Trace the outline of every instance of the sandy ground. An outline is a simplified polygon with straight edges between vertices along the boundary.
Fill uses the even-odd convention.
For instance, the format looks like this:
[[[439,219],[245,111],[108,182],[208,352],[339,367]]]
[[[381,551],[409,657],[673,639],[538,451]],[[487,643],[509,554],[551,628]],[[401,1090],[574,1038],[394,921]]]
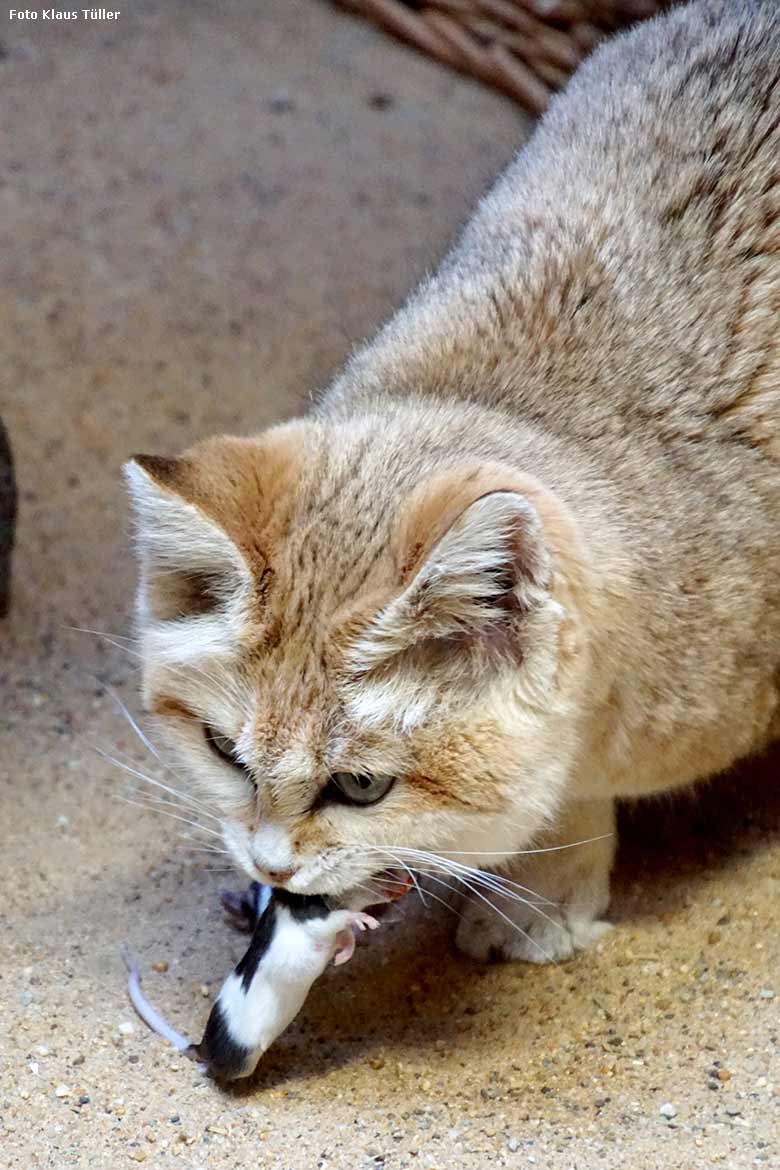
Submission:
[[[118,466],[134,450],[168,451],[223,428],[245,432],[293,412],[418,277],[528,128],[515,108],[316,1],[134,3],[113,26],[0,25],[3,132],[0,192],[0,390],[17,455],[21,502],[15,609],[1,632],[2,846],[0,853],[0,1166],[113,1169],[134,1162],[177,1168],[537,1167],[689,1170],[779,1165],[780,758],[753,765],[693,803],[641,810],[626,825],[613,911],[617,929],[594,953],[555,968],[476,967],[453,952],[447,911],[414,909],[315,990],[304,1013],[247,1086],[222,1092],[135,1021],[126,1001],[117,944],[128,938],[148,971],[147,990],[186,1032],[198,1036],[216,986],[244,947],[219,913],[215,893],[227,875],[209,871],[178,837],[180,825],[121,802],[127,779],[100,751],[155,769],[116,708],[112,690],[136,711],[136,662],[126,645],[133,580]],[[71,627],[108,632],[108,641]]]

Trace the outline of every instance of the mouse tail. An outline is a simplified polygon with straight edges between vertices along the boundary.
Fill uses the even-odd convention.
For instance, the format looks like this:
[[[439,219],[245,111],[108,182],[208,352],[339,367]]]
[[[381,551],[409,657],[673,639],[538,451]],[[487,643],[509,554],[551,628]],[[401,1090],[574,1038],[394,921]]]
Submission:
[[[127,988],[129,997],[136,1012],[150,1029],[165,1039],[180,1052],[185,1053],[192,1047],[189,1040],[171,1026],[165,1018],[151,1005],[142,992],[140,970],[127,945],[123,943],[120,948],[120,953],[128,974]]]

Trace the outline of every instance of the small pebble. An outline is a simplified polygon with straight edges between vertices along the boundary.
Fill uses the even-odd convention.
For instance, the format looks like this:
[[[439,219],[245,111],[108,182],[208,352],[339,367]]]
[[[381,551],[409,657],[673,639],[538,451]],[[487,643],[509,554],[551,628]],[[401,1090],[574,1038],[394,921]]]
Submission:
[[[68,1097],[71,1093],[71,1088],[65,1084],[61,1082],[55,1089],[55,1096],[62,1099]]]
[[[372,109],[381,110],[386,110],[392,108],[395,104],[395,99],[392,94],[384,92],[375,92],[368,97],[368,104]]]
[[[766,1000],[772,1000],[774,997],[774,990],[767,988],[762,988],[759,992],[759,998]]]
[[[129,1021],[124,1021],[118,1025],[118,1032],[123,1036],[127,1036],[133,1034],[135,1030],[135,1027],[133,1023]]]
[[[83,1094],[79,1096],[78,1103],[81,1105],[85,1105],[90,1103],[90,1099],[88,1095]]]
[[[200,985],[199,989],[200,993],[204,998],[208,998],[210,994],[210,986],[204,983]]]
[[[164,961],[158,961],[151,964],[151,968],[153,972],[160,973],[164,973],[168,971],[169,967],[169,962],[162,960]]]
[[[293,111],[295,107],[292,99],[288,91],[284,89],[278,89],[270,97],[268,105],[271,112],[275,114],[279,114]]]
[[[659,1111],[660,1115],[667,1119],[672,1119],[676,1117],[677,1111],[674,1105],[669,1102],[661,1104]]]
[[[519,1147],[519,1142],[517,1138],[512,1136],[507,1139],[507,1148],[512,1152],[516,1152]]]

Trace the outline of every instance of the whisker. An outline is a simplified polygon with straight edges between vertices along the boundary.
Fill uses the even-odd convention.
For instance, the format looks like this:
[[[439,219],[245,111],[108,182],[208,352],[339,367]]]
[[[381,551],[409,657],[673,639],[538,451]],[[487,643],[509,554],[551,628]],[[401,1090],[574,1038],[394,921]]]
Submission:
[[[187,846],[187,852],[191,853],[209,854],[215,856],[225,856],[230,857],[231,855],[228,850],[212,848],[208,846],[202,846],[198,847],[194,846]]]
[[[396,861],[396,864],[400,864],[407,872],[424,907],[428,908],[416,877],[411,868],[407,866],[404,862],[396,858],[392,859]]]
[[[434,881],[443,886],[451,893],[458,894],[462,893],[457,888],[452,886],[437,875],[430,873],[426,875],[430,880]],[[437,900],[448,907],[456,916],[462,919],[463,915],[453,905],[444,898],[439,897]],[[431,893],[432,898],[437,896]]]
[[[126,803],[145,810],[155,812],[159,815],[171,818],[196,828],[200,831],[213,836],[221,840],[222,838],[221,834],[214,831],[189,819],[153,806],[145,802],[132,800],[120,794],[114,794],[114,799],[120,800]]]
[[[166,798],[147,793],[146,789],[130,788],[129,791],[130,795],[142,799],[145,806],[153,810],[162,807],[168,807],[176,809],[181,812],[185,812],[189,811],[196,812],[198,810],[190,809],[179,801],[170,800]],[[191,823],[201,828],[207,828],[198,821],[192,821]]]
[[[564,926],[542,910],[540,905],[503,887],[499,881],[492,881],[499,875],[490,875],[447,859],[440,859],[434,854],[429,854],[424,851],[402,848],[399,852],[413,853],[422,858],[427,866],[435,865],[462,884],[531,942],[550,961],[552,956],[547,955],[543,947],[479,890],[479,886],[510,901],[514,901],[528,907],[558,929],[564,930]],[[378,848],[388,856],[394,856],[389,849]]]
[[[614,834],[609,833],[561,845],[524,850],[510,851],[498,851],[476,850],[472,851],[456,850],[437,850],[438,854],[445,856],[451,854],[458,856],[496,856],[503,857],[530,856],[567,850],[594,843],[611,838]]]
[[[69,625],[65,624],[62,628],[75,632],[90,634],[99,637],[114,637],[129,642],[136,640],[130,636],[116,633],[112,631],[111,633],[94,629]]]
[[[455,914],[458,918],[463,918],[459,911],[453,906],[446,899],[441,897],[430,890],[426,890],[426,895],[447,908],[450,912]],[[427,875],[431,877],[434,875]]]
[[[128,645],[124,645],[116,639],[125,637],[121,635],[110,635],[102,631],[94,630],[86,628],[65,625],[61,628],[74,632],[91,635],[99,638],[106,643],[121,651],[129,656],[138,660],[142,660],[142,654]],[[130,642],[135,640],[128,638],[125,641]]]
[[[547,961],[552,962],[552,957],[541,944],[524,930],[488,898],[476,888],[461,874],[450,870],[450,876],[463,883],[469,890],[512,928],[534,946],[543,956]],[[392,853],[387,849],[385,854],[392,857]],[[407,870],[411,874],[409,867],[402,863]],[[422,855],[424,851],[416,851]]]
[[[106,686],[106,690],[140,741],[161,764],[163,762],[158,752],[151,742],[141,729],[125,704],[114,688],[110,686]]]
[[[490,909],[506,922],[510,927],[538,949],[547,961],[552,962],[552,957],[539,942],[530,935],[492,901],[476,888],[464,877],[452,874],[459,880],[478,898]]]
[[[475,886],[479,886],[507,900],[526,906],[559,930],[564,930],[563,925],[542,909],[542,905],[554,906],[556,904],[535,894],[525,887],[518,887],[539,900],[534,901],[506,887],[500,875],[494,875],[449,861],[443,866],[456,880],[460,880],[476,893]],[[468,880],[463,877],[463,873],[468,874]]]
[[[201,800],[189,789],[180,789],[151,776],[144,772],[141,776],[146,784],[150,784],[156,787],[160,787],[186,804],[190,805],[214,820],[221,820],[209,808],[205,800]],[[90,744],[90,748],[109,761],[126,770],[134,767],[134,761],[115,748],[111,749],[112,755],[105,752],[95,744]],[[153,752],[163,771],[174,777],[189,777],[190,773],[183,768],[174,768],[170,764],[166,764],[150,744],[150,748]]]
[[[553,901],[544,898],[531,889],[511,880],[503,875],[484,871],[474,867],[470,867],[432,852],[397,846],[389,846],[399,853],[403,853],[420,858],[428,864],[433,864],[453,874],[457,871],[466,873],[482,883],[490,886],[510,898],[530,904],[527,898],[513,891],[521,891],[539,900],[539,904],[558,905]],[[373,847],[383,851],[385,847]]]
[[[142,772],[118,758],[104,751],[95,745],[91,745],[98,755],[110,763],[147,784],[160,789],[177,798],[184,804],[189,805],[193,811],[197,811],[219,823],[219,818],[193,797]]]
[[[190,813],[197,817],[200,810],[191,807],[181,801],[175,800],[169,800],[154,793],[148,792],[146,788],[138,788],[128,786],[127,793],[143,802],[144,806],[153,810],[159,807],[168,807],[176,809],[181,813]],[[199,820],[192,820],[189,822],[205,830],[208,828]],[[124,796],[124,792],[118,792],[113,795]],[[214,818],[216,824],[221,823]],[[214,832],[213,828],[207,831]]]

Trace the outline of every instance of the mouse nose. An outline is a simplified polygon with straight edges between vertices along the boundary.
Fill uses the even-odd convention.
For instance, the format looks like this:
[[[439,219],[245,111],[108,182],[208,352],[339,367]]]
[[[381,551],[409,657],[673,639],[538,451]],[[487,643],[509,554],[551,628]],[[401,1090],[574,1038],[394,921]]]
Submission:
[[[276,885],[285,885],[295,874],[298,869],[275,870],[267,870],[267,875],[271,882]]]

